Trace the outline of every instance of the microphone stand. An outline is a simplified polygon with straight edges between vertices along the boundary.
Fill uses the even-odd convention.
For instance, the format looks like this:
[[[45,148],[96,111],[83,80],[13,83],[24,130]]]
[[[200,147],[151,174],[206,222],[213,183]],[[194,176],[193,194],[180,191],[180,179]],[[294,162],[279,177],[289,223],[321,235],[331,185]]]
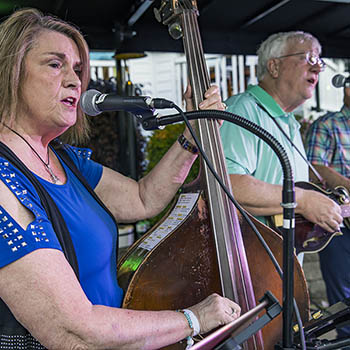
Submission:
[[[166,125],[172,124],[178,122],[185,121],[198,147],[203,155],[202,149],[197,138],[187,120],[202,119],[222,119],[231,122],[240,126],[255,134],[262,139],[273,149],[280,161],[283,172],[282,206],[283,208],[283,305],[283,333],[282,344],[275,344],[275,350],[287,350],[296,349],[293,345],[293,330],[292,326],[293,318],[293,305],[298,321],[302,346],[305,350],[305,341],[300,316],[294,297],[294,245],[295,227],[294,210],[296,206],[293,176],[292,171],[288,157],[285,151],[278,141],[269,133],[264,129],[246,119],[234,114],[225,111],[211,110],[194,111],[185,113],[177,106],[173,102],[169,101],[169,105],[164,104],[164,99],[154,99],[154,108],[175,108],[180,114],[165,116],[153,116],[148,115],[144,117],[141,115],[136,116],[141,120],[142,125],[145,130],[154,130]],[[224,189],[226,193],[235,204],[236,202],[230,192]],[[282,278],[282,273],[277,263],[276,267]],[[161,101],[162,107],[157,107],[157,100]]]

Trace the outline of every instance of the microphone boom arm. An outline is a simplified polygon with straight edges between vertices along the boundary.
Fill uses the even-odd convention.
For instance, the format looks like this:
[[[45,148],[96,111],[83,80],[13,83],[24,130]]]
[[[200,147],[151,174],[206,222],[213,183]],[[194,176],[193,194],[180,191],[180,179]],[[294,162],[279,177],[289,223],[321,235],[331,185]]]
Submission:
[[[297,305],[294,296],[294,247],[295,231],[294,210],[296,206],[293,175],[288,156],[282,146],[274,136],[258,125],[244,118],[226,111],[210,110],[202,110],[183,113],[175,104],[174,106],[181,114],[165,116],[158,116],[151,118],[141,118],[142,127],[146,130],[155,130],[161,127],[188,119],[188,120],[201,119],[222,119],[238,125],[253,133],[262,139],[273,149],[280,161],[283,173],[282,203],[283,211],[283,273],[276,260],[272,260],[278,272],[283,279],[283,334],[282,345],[278,344],[275,348],[282,349],[290,349],[293,343],[293,308],[295,312],[299,326],[302,348],[306,349],[302,323]],[[190,129],[192,135],[199,149],[203,154],[201,146],[187,121],[186,123]],[[224,191],[234,203],[239,211],[239,208],[231,194]],[[265,247],[263,238],[254,230],[261,242]]]

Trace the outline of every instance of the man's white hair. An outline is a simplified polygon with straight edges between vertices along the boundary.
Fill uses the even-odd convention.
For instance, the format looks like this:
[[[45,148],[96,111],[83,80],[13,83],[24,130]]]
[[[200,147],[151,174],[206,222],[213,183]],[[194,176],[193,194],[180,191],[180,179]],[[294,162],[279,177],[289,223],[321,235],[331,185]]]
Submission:
[[[292,31],[290,32],[282,32],[270,35],[260,46],[257,51],[258,58],[257,75],[258,80],[261,81],[267,72],[267,64],[268,60],[284,55],[289,44],[294,42],[295,43],[303,43],[306,41],[308,41],[315,45],[318,49],[320,55],[321,51],[321,46],[317,38],[310,34],[302,31]]]

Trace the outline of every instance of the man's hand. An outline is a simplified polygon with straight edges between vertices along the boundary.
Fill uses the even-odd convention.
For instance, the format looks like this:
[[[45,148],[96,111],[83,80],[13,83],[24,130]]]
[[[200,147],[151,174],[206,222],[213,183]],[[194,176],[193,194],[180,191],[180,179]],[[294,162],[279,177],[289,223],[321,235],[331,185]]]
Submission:
[[[333,200],[329,198],[325,195],[316,191],[312,190],[308,190],[296,188],[296,192],[297,200],[298,205],[296,209],[296,212],[301,214],[308,220],[320,226],[327,231],[330,232],[340,231],[340,224],[342,223],[343,219],[340,206]]]

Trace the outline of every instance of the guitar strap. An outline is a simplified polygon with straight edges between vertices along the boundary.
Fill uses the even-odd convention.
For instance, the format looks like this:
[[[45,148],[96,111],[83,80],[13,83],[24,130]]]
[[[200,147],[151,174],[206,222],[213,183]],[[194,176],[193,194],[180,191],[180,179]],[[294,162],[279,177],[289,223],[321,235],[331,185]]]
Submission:
[[[267,111],[265,107],[258,103],[257,105],[268,114],[268,115],[273,121],[282,133],[285,136],[292,146],[299,154],[302,158],[307,164],[318,180],[321,184],[325,185],[325,181],[319,173],[314,167],[311,163],[304,155],[294,143],[291,139],[286,133],[281,126],[273,116]]]
[[[273,116],[267,111],[265,107],[258,103],[257,104],[258,106],[268,114],[268,115],[273,121],[282,133],[285,136],[292,146],[299,154],[302,158],[308,165],[311,170],[317,178],[322,185],[326,188],[326,183],[325,181],[319,173],[314,167],[311,163],[303,154],[294,143],[291,139],[286,133],[281,126]],[[344,188],[341,186],[339,186],[345,190],[339,189],[338,191],[337,188],[330,190],[333,192],[337,199],[339,198],[343,198],[344,194],[344,191],[346,191],[348,197],[348,191]],[[343,222],[348,229],[350,229],[350,218],[343,218]],[[341,203],[339,204],[343,204],[345,203]]]

